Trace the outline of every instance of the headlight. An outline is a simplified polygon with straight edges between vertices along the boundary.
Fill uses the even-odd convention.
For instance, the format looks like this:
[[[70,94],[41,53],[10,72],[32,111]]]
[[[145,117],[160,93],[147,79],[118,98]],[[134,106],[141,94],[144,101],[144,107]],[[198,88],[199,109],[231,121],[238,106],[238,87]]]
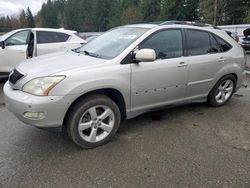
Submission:
[[[46,77],[36,78],[28,82],[24,85],[22,89],[23,91],[34,95],[43,96],[48,96],[49,93],[53,87],[54,87],[66,77],[64,76],[48,76],[50,77]]]

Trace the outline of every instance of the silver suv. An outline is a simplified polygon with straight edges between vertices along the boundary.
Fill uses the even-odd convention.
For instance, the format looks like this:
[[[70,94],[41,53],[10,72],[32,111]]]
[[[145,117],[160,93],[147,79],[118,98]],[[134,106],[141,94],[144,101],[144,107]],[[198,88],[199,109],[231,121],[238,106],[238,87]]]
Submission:
[[[240,88],[242,81],[246,57],[241,46],[224,31],[210,27],[203,27],[190,23],[172,23],[167,22],[159,24],[138,24],[122,26],[111,30],[98,37],[79,49],[71,51],[52,54],[31,59],[21,63],[13,70],[4,88],[7,109],[11,111],[23,122],[40,128],[61,127],[66,130],[70,138],[78,145],[84,148],[93,148],[104,144],[112,139],[119,127],[121,119],[130,119],[143,113],[155,110],[167,106],[193,102],[207,102],[213,106],[221,106],[228,102],[234,92]]]

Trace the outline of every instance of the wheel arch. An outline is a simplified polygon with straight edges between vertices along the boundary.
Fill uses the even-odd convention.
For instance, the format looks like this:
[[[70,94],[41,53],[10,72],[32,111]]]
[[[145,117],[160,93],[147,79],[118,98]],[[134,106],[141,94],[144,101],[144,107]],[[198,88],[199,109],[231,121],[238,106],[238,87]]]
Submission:
[[[234,77],[236,81],[236,84],[237,86],[238,76],[236,73],[228,73],[222,76],[217,79],[216,78],[216,83],[215,81],[213,85],[210,89],[208,95],[209,96],[213,89],[220,80],[226,76],[230,75],[234,76]]]
[[[114,101],[117,105],[120,111],[122,120],[127,118],[126,108],[126,104],[123,96],[121,92],[116,89],[110,88],[101,88],[103,89],[98,89],[90,91],[87,92],[80,96],[76,99],[73,102],[68,109],[65,115],[63,122],[63,127],[67,126],[65,124],[70,112],[72,108],[77,102],[90,95],[99,94],[104,95],[108,97]]]

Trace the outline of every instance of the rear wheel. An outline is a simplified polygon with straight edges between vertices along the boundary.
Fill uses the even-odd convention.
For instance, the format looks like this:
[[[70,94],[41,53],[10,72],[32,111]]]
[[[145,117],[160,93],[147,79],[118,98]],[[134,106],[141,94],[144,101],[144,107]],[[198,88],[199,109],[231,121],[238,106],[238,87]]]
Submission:
[[[119,109],[115,102],[109,98],[103,95],[92,95],[94,96],[89,96],[80,101],[73,107],[67,120],[67,129],[69,137],[78,145],[83,148],[93,148],[105,144],[111,140],[119,127],[120,121],[120,117],[121,117]]]
[[[232,96],[234,91],[235,91],[236,84],[236,80],[234,76],[232,75],[227,75],[225,76],[219,80],[219,81],[214,87],[210,93],[208,97],[208,103],[213,106],[215,107],[224,105],[225,104],[229,101]]]

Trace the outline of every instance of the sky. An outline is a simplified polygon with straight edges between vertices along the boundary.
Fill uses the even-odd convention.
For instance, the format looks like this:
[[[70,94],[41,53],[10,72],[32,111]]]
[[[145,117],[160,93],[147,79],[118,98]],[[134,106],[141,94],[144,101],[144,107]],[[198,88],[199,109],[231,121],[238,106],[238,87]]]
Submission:
[[[22,9],[27,9],[27,7],[29,7],[34,15],[39,11],[44,1],[45,2],[48,0],[0,0],[0,16],[5,16],[9,15],[10,16],[19,14]]]

